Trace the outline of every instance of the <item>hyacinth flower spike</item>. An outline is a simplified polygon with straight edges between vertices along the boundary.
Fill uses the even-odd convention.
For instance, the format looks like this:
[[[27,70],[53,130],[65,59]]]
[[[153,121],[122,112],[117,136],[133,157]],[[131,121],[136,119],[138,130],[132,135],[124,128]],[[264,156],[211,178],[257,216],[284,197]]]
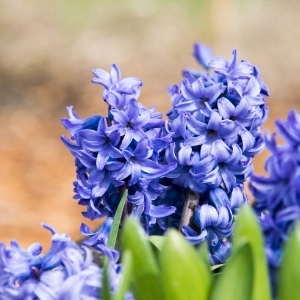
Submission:
[[[75,157],[77,164],[77,180],[74,184],[75,198],[79,200],[79,204],[87,206],[87,211],[82,214],[91,219],[100,218],[104,216],[113,217],[121,197],[125,189],[129,189],[128,198],[125,203],[124,214],[133,214],[142,220],[146,220],[144,224],[146,230],[156,219],[160,219],[173,213],[175,208],[171,206],[154,202],[160,193],[151,193],[151,181],[164,176],[176,167],[176,162],[166,163],[162,161],[163,153],[172,141],[172,133],[163,134],[163,127],[166,123],[162,119],[162,114],[155,112],[155,107],[146,108],[137,101],[142,82],[134,78],[120,80],[120,70],[116,65],[112,65],[111,74],[99,69],[93,71],[97,78],[91,81],[104,86],[103,99],[108,106],[108,116],[99,118],[97,128],[78,128],[76,143],[73,143],[66,138],[62,137],[64,143]]]
[[[259,76],[258,69],[246,61],[237,62],[237,51],[233,50],[231,61],[219,57],[212,59],[210,52],[203,44],[196,44],[194,49],[197,61],[205,68],[207,72],[184,71],[184,80],[178,85],[173,86],[171,93],[173,107],[168,113],[167,133],[173,132],[173,143],[166,150],[165,161],[170,162],[177,162],[177,167],[166,176],[171,179],[171,187],[179,186],[183,188],[184,205],[182,207],[182,196],[178,204],[178,212],[181,216],[180,226],[189,239],[198,241],[206,240],[209,244],[212,260],[220,262],[227,257],[230,249],[231,228],[227,234],[223,232],[225,241],[220,237],[216,243],[212,233],[208,236],[203,226],[196,223],[195,216],[197,208],[207,204],[213,208],[203,211],[201,217],[206,218],[204,211],[215,220],[215,210],[222,220],[225,215],[232,216],[232,212],[237,212],[242,204],[247,202],[247,198],[243,191],[243,184],[252,173],[252,165],[253,157],[264,149],[264,140],[259,128],[265,122],[268,111],[265,102],[266,88]],[[227,199],[222,209],[216,205],[216,197],[210,196],[210,192],[222,189],[222,199]],[[224,223],[225,232],[231,226],[231,222]],[[216,220],[212,225],[219,224]],[[195,226],[199,228],[195,232]],[[228,221],[233,219],[229,216]],[[222,231],[218,229],[218,234]]]
[[[265,250],[268,260],[273,290],[277,283],[277,275],[282,256],[282,247],[294,226],[296,221],[300,219],[300,205],[299,201],[300,189],[300,155],[299,151],[300,141],[299,137],[300,121],[300,114],[293,110],[288,113],[287,121],[279,120],[276,121],[276,128],[278,133],[285,142],[282,146],[276,143],[275,134],[266,136],[266,144],[272,154],[267,160],[265,166],[268,176],[251,175],[250,189],[255,199],[254,207],[261,218],[259,218],[265,239]]]

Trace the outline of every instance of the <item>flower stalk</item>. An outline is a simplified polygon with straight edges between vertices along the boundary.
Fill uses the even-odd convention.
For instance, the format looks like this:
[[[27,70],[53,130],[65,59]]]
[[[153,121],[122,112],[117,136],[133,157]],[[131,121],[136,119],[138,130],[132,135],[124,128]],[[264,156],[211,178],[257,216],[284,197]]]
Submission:
[[[200,197],[198,193],[195,192],[190,189],[187,189],[186,196],[183,209],[179,227],[180,232],[185,225],[191,226],[193,224],[193,220],[194,210],[199,202]]]

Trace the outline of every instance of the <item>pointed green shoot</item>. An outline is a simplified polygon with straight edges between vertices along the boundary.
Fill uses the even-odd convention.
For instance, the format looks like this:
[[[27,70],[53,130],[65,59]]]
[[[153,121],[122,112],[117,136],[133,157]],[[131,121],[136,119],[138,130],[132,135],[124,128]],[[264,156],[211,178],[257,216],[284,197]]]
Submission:
[[[239,244],[247,240],[251,248],[253,254],[254,274],[253,289],[252,300],[271,300],[271,294],[269,282],[267,263],[265,254],[264,249],[264,244],[261,229],[252,210],[252,208],[248,205],[244,205],[240,210],[237,219],[235,230],[233,234],[233,255],[235,254],[234,252],[239,248]]]
[[[165,241],[165,237],[163,236],[159,236],[153,235],[148,237],[148,241],[153,245],[154,245],[157,250],[161,251],[163,245]]]
[[[202,242],[198,250],[198,254],[200,258],[206,266],[208,270],[209,274],[213,270],[211,266],[210,261],[208,247],[206,242]]]
[[[101,297],[102,296],[104,300],[111,300],[110,287],[109,283],[108,266],[108,260],[106,256],[104,263],[103,273],[102,284],[102,293],[100,289],[100,293],[103,294],[98,295]]]
[[[128,192],[126,189],[119,204],[115,215],[113,221],[108,240],[108,247],[114,248],[116,243],[117,238],[122,215]],[[109,282],[108,269],[109,261],[107,257],[105,257],[104,262],[103,273],[103,277],[102,281],[103,291],[102,290],[104,300],[111,300],[110,290],[109,286]]]
[[[132,263],[133,265],[132,257],[131,253],[127,251],[124,251],[123,255],[122,253],[122,279],[118,290],[113,298],[113,300],[123,300],[125,296],[126,292],[129,288],[132,275]]]
[[[123,240],[123,246],[124,250],[130,252],[133,260],[132,269],[133,280],[132,281],[133,292],[136,300],[144,300],[163,299],[162,292],[161,281],[159,277],[159,269],[149,242],[147,240],[144,232],[140,225],[137,221],[132,218],[128,218],[125,223],[124,227]]]
[[[251,300],[252,298],[253,274],[254,276],[253,261],[253,257],[250,246],[248,242],[244,242],[242,245],[241,243],[238,250],[234,251],[234,255],[230,258],[219,275],[212,289],[210,300],[220,300],[218,299],[229,300],[235,299],[242,300]]]
[[[278,292],[279,300],[296,300],[300,299],[300,237],[300,223],[297,223],[294,230],[291,235],[285,246],[282,259],[281,266],[279,271],[278,286]]]
[[[166,300],[181,300],[185,299],[192,300],[207,300],[210,290],[212,277],[206,263],[192,246],[184,239],[182,235],[174,230],[170,230],[166,237],[166,241],[163,245],[160,257],[160,263],[162,270],[163,284]]]
[[[120,201],[115,214],[110,232],[110,234],[108,240],[108,247],[114,248],[115,246],[119,230],[119,228],[125,203],[127,198],[128,192],[129,191],[125,190],[123,195]]]

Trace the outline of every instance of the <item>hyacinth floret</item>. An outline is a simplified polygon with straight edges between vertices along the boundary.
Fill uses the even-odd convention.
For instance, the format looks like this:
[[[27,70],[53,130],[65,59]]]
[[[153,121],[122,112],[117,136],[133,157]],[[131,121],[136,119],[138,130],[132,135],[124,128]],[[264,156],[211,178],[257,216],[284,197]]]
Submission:
[[[91,247],[103,254],[107,257],[108,257],[111,262],[116,263],[118,262],[119,258],[119,252],[116,250],[112,248],[108,247],[108,240],[113,220],[113,218],[109,216],[102,224],[100,228],[97,232],[93,232],[86,224],[82,223],[80,227],[80,231],[82,235],[88,237],[83,241],[83,245],[85,245]]]
[[[119,68],[115,63],[111,67],[111,72],[109,73],[102,69],[97,68],[92,70],[93,73],[96,77],[91,80],[93,83],[101,85],[105,87],[103,94],[105,101],[109,98],[110,93],[114,93],[117,98],[120,94],[120,98],[125,95],[129,95],[138,97],[139,95],[140,89],[138,89],[142,86],[142,82],[140,79],[133,77],[128,77],[121,80],[121,72]]]

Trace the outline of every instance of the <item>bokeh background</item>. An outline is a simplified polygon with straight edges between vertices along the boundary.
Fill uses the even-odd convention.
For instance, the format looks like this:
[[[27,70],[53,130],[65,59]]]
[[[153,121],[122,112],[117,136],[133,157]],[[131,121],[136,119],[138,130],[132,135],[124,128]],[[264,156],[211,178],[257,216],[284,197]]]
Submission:
[[[72,197],[72,182],[75,177],[73,159],[60,141],[60,134],[67,134],[60,121],[67,114],[65,106],[73,104],[77,113],[84,118],[93,114],[106,114],[106,107],[101,99],[102,87],[90,83],[92,69],[97,67],[109,70],[111,63],[119,64],[124,77],[133,76],[141,78],[144,83],[140,100],[146,107],[155,104],[163,114],[170,108],[170,101],[165,87],[181,81],[181,70],[185,67],[197,67],[191,53],[195,41],[201,41],[213,47],[215,55],[221,55],[229,59],[234,48],[239,50],[239,59],[246,59],[259,67],[263,78],[270,88],[271,96],[268,101],[270,106],[270,119],[264,128],[274,130],[273,122],[277,117],[284,118],[289,110],[294,107],[300,110],[300,2],[296,0],[148,0],[84,0],[0,0],[0,181],[0,240],[8,244],[11,239],[17,239],[24,248],[33,242],[40,241],[48,248],[51,235],[40,226],[41,221],[53,225],[58,231],[67,233],[75,239],[79,238],[79,224],[86,221],[80,214],[82,209]],[[263,162],[268,153],[264,152],[255,162],[256,173],[264,173]],[[96,227],[99,221],[95,221],[89,226]]]

